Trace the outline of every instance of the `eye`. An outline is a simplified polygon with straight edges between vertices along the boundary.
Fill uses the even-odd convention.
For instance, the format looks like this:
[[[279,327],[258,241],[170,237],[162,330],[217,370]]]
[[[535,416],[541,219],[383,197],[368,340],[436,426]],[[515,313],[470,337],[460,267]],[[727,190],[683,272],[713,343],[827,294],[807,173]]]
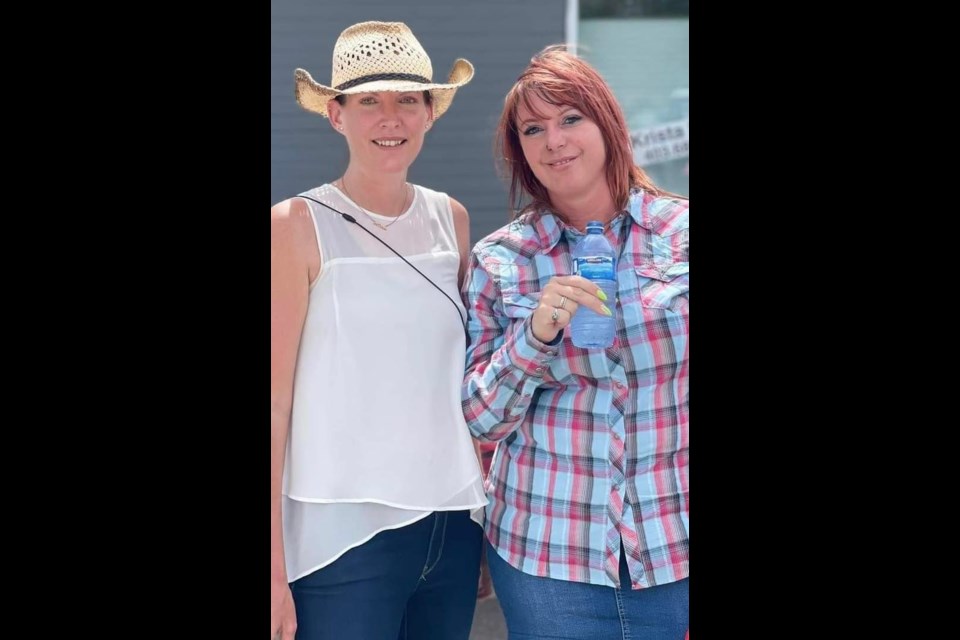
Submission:
[[[406,95],[401,97],[399,101],[403,104],[417,104],[419,101],[416,95]]]
[[[522,134],[526,136],[533,135],[543,130],[537,125],[532,125],[523,130]]]
[[[563,120],[563,124],[574,124],[582,120],[582,116],[575,114],[566,116]]]
[[[376,104],[376,99],[372,96],[363,96],[359,101],[360,104],[365,105],[369,105]]]

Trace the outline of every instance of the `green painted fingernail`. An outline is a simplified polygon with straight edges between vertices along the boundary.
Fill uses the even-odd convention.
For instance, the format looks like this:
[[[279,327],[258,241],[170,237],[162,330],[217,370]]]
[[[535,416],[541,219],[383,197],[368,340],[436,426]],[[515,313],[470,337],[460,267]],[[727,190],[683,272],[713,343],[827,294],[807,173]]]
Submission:
[[[598,289],[597,292],[597,297],[603,301],[605,301],[608,299],[607,296],[602,289]]]
[[[611,316],[612,316],[612,311],[605,305],[601,305],[602,309],[602,310],[606,315]]]

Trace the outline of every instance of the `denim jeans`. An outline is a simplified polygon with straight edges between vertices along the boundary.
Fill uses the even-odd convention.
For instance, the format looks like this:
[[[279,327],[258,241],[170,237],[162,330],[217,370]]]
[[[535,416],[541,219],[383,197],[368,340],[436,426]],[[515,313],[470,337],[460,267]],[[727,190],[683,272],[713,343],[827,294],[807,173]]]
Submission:
[[[688,627],[689,580],[685,579],[676,582],[632,591],[624,553],[621,546],[620,580],[625,589],[533,576],[517,570],[500,557],[494,548],[485,541],[489,566],[495,589],[506,620],[510,640],[550,639],[615,640],[683,640]]]
[[[381,532],[365,543],[347,552],[331,564],[291,583],[297,618],[296,640],[358,639],[373,640],[467,640],[473,620],[479,576],[482,530],[469,516],[469,511],[434,512],[411,525]]]

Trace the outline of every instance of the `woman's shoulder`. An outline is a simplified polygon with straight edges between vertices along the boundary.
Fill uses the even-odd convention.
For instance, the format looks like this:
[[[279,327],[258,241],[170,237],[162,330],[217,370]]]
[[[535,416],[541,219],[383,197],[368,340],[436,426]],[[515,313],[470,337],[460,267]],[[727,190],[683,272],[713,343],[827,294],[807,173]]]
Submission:
[[[490,259],[497,261],[514,261],[526,259],[530,259],[542,250],[542,241],[541,234],[536,224],[538,214],[526,212],[492,232],[477,242],[474,248],[474,252],[481,260]]]
[[[302,224],[303,220],[309,218],[309,206],[302,198],[294,196],[278,202],[271,207],[271,221],[274,226],[284,226]]]
[[[421,184],[410,183],[416,193],[420,194],[422,201],[426,203],[428,210],[435,211],[447,211],[448,209],[456,216],[456,209],[455,200],[448,193],[420,185]]]
[[[433,189],[414,183],[410,183],[414,190],[419,193],[421,197],[426,204],[426,209],[434,215],[438,215],[442,213],[452,216],[452,219],[457,227],[469,227],[469,216],[466,209],[463,204],[445,192]]]
[[[420,184],[410,183],[415,190],[421,193],[429,199],[448,198],[451,197],[445,192],[430,188]]]
[[[642,225],[658,235],[669,236],[683,231],[687,231],[689,227],[689,199],[671,195],[656,195],[644,192],[642,196]]]
[[[281,215],[287,212],[304,210],[305,211],[309,209],[309,201],[324,197],[333,194],[339,193],[335,186],[329,183],[325,183],[291,196],[272,205],[271,210],[272,213]]]
[[[314,224],[309,205],[300,197],[290,197],[271,206],[271,255],[286,260],[288,264],[305,261],[309,265],[316,264],[319,269],[319,251],[314,231]]]

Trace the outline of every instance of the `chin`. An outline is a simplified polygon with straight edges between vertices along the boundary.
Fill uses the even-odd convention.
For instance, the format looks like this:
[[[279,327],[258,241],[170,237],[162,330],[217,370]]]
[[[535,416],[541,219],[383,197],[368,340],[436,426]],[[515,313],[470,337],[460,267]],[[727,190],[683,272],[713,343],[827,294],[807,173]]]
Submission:
[[[586,190],[586,185],[582,184],[581,181],[574,181],[561,179],[553,181],[553,184],[547,184],[547,189],[554,194],[564,196],[573,196]]]

